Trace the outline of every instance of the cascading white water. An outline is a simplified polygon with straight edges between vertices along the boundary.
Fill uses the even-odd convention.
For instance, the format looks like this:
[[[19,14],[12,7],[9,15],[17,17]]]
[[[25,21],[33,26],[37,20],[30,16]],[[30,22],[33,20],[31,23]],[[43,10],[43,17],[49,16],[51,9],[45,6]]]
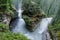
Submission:
[[[42,19],[42,21],[40,25],[40,30],[42,31],[38,32],[42,34],[44,31],[47,31],[48,26],[52,19],[52,17],[48,18],[46,18]],[[39,30],[39,29],[38,28],[38,30]]]
[[[23,28],[25,25],[25,24],[24,20],[23,20],[21,15],[22,11],[20,8],[18,11],[18,14],[19,12],[18,17],[19,17],[17,21],[18,21],[16,27],[15,25],[15,29],[13,29],[13,32],[23,32],[20,30],[23,30],[22,26]]]
[[[27,33],[25,33],[26,36],[32,40],[46,40],[46,33],[48,28],[48,24],[51,22],[52,18],[52,17],[48,18],[41,19],[43,20],[41,21],[39,26],[35,31],[31,33],[27,31]]]
[[[15,24],[15,28],[11,31],[16,32],[22,32],[20,31],[24,29],[22,27],[26,26],[25,25],[25,23],[23,19],[22,18],[22,11],[24,10],[21,10],[22,4],[22,0],[17,0],[18,2],[16,3],[19,3],[17,13],[18,11],[18,17],[19,17],[17,21],[18,21],[17,24],[16,26]],[[21,28],[21,29],[20,30],[20,28]]]
[[[15,28],[11,31],[16,32],[23,34],[29,38],[29,39],[34,40],[46,40],[46,35],[45,34],[47,30],[49,22],[50,23],[52,19],[50,16],[50,18],[46,18],[42,19],[42,21],[38,24],[40,24],[38,28],[33,32],[29,32],[25,27],[25,22],[22,18],[22,14],[21,16],[22,11],[21,8],[22,4],[22,0],[21,0],[19,4],[18,11],[19,14],[18,15],[19,18],[18,19],[16,25],[15,23]]]
[[[19,20],[16,26],[15,25],[15,29],[13,29],[13,32],[18,32],[25,35],[27,37],[32,40],[46,40],[46,34],[49,22],[50,23],[52,19],[50,16],[50,18],[46,18],[42,19],[42,22],[41,20],[39,27],[33,32],[28,32],[30,31],[26,30],[25,25],[25,23],[22,18],[19,18]],[[20,9],[20,11],[21,11],[21,10]]]

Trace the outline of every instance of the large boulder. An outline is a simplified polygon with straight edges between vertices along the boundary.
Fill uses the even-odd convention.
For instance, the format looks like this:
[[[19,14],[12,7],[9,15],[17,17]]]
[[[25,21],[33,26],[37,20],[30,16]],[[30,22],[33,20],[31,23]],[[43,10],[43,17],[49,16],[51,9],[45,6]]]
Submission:
[[[25,4],[26,6],[24,6],[28,8],[24,8],[24,10],[22,14],[22,18],[24,19],[26,23],[26,27],[29,31],[33,31],[37,28],[39,23],[42,18],[46,17],[46,16],[43,11],[39,8],[37,4],[31,3],[32,4]],[[30,5],[28,6],[26,5]]]

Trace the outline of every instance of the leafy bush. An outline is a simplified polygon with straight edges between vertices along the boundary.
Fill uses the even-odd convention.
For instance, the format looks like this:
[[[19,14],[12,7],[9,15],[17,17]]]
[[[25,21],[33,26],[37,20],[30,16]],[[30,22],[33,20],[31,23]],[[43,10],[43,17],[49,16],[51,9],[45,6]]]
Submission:
[[[7,32],[0,32],[0,40],[28,40],[27,37],[24,36],[24,35],[16,33],[9,32],[5,31]]]
[[[18,15],[17,12],[14,6],[13,6],[13,4],[11,4],[12,0],[2,0],[0,1],[0,9],[1,11],[0,12],[2,12],[2,15],[10,16],[11,18],[16,18]],[[1,14],[1,13],[0,13]]]
[[[4,31],[8,29],[6,25],[7,24],[5,24],[2,22],[0,22],[0,31]]]
[[[56,39],[54,37],[56,36],[58,40],[60,40],[60,20],[59,22],[57,21],[53,24],[55,25],[50,25],[49,27],[49,31],[51,34],[52,39]],[[54,34],[56,35],[53,35]]]
[[[55,39],[54,36],[58,39],[56,40],[60,40],[60,7],[55,17],[54,18],[52,23],[49,27],[50,34],[51,33],[56,35],[51,36]]]
[[[29,19],[31,18],[25,15],[23,15],[23,19],[25,20],[26,24],[31,24],[32,23],[32,19]]]

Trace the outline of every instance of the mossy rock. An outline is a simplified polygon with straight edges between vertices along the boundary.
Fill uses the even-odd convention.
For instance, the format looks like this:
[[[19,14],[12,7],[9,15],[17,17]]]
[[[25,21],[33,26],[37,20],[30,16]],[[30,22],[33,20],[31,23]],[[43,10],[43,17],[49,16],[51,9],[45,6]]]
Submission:
[[[41,11],[37,4],[30,3],[32,4],[25,4],[26,6],[25,5],[26,10],[25,8],[24,11],[22,13],[22,17],[25,21],[26,23],[26,27],[29,31],[33,31],[39,26],[35,26],[38,25],[38,24],[42,18],[43,18],[47,16],[42,12],[44,11]],[[30,6],[27,6],[28,5]],[[26,7],[27,7],[27,8],[26,9]]]

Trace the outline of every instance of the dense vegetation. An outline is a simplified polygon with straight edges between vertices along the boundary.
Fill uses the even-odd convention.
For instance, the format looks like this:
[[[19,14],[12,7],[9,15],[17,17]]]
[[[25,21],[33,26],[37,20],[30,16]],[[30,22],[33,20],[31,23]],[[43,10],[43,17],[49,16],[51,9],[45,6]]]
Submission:
[[[59,9],[57,14],[56,15],[56,16],[53,20],[52,24],[49,26],[49,30],[52,36],[51,37],[53,40],[58,39],[56,40],[60,40],[60,9]]]
[[[0,15],[4,16],[2,15],[11,16],[9,17],[13,18],[17,17],[17,13],[15,7],[11,4],[11,0],[7,1],[9,0],[3,0],[5,1],[1,0],[0,3]],[[14,13],[15,13],[15,14],[14,15]]]

